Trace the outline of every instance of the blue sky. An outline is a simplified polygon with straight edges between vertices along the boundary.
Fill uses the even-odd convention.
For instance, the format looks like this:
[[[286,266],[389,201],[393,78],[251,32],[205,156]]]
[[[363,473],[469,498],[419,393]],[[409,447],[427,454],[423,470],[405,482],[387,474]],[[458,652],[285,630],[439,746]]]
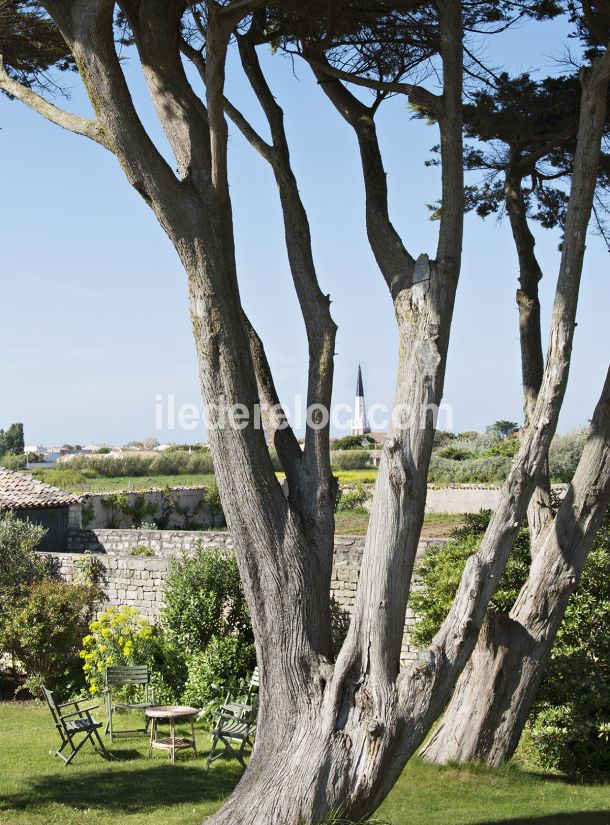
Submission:
[[[96,145],[52,126],[17,102],[0,99],[0,177],[2,181],[0,269],[2,284],[0,313],[0,427],[23,420],[27,441],[48,444],[97,441],[120,444],[152,434],[163,440],[192,441],[204,436],[203,432],[155,431],[155,399],[172,394],[178,404],[200,402],[195,354],[188,313],[186,281],[174,251],[150,211],[130,187],[114,158]],[[313,82],[306,67],[265,53],[262,59],[272,86],[285,111],[295,169],[311,222],[315,256],[322,288],[331,294],[338,332],[334,401],[352,403],[357,363],[362,362],[367,402],[391,404],[395,384],[396,340],[391,302],[366,240],[361,176],[354,137]],[[480,429],[498,418],[521,419],[520,373],[515,295],[517,266],[508,224],[467,217],[463,269],[459,288],[444,398],[452,406],[454,430]],[[287,266],[281,217],[274,181],[266,164],[233,129],[230,156],[238,263],[244,305],[263,338],[283,401],[291,408],[295,396],[304,395],[306,383],[306,341]],[[395,98],[380,110],[379,131],[388,174],[392,217],[412,254],[435,251],[437,226],[429,221],[426,205],[439,196],[438,171],[423,165],[437,139],[435,129],[410,119],[404,100]],[[599,237],[591,235],[586,257],[571,378],[560,424],[561,432],[585,423],[591,413],[609,361],[608,310],[610,302],[607,249]],[[546,69],[562,49],[563,25],[527,25],[495,42],[492,58],[513,70]],[[538,250],[545,274],[542,290],[546,334],[559,256],[557,234],[538,230]],[[166,152],[136,62],[124,66],[140,113]],[[263,129],[252,95],[233,61],[228,74],[228,95]],[[89,112],[77,76],[70,76],[71,100],[65,104],[76,112]]]

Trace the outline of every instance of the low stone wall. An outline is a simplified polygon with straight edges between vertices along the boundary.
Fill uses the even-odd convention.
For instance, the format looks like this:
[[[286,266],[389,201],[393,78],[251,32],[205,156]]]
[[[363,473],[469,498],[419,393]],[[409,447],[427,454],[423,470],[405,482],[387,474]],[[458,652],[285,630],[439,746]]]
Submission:
[[[200,531],[137,529],[95,529],[71,530],[68,537],[68,552],[75,553],[89,551],[111,555],[130,555],[130,551],[136,547],[145,546],[151,549],[156,557],[178,556],[185,552],[192,555],[197,544],[201,543],[205,546],[233,549],[232,540],[229,531]]]
[[[183,553],[193,554],[197,542],[203,542],[205,547],[222,549],[228,552],[233,551],[229,532],[203,532],[136,530],[92,530],[78,532],[83,544],[81,551],[58,554],[46,554],[61,577],[69,581],[78,577],[82,550],[93,549],[100,568],[100,584],[107,597],[106,605],[124,605],[135,607],[141,614],[153,619],[157,617],[161,607],[171,560]],[[331,585],[335,642],[340,642],[346,630],[356,593],[364,544],[364,537],[345,537],[336,538]],[[402,652],[403,662],[413,659],[414,651],[409,641],[409,628],[416,619],[410,611],[406,618]],[[154,553],[154,557],[129,556],[129,548],[143,544],[150,546]],[[432,541],[422,541],[418,549],[418,556],[424,552]],[[91,535],[98,542],[92,547]]]

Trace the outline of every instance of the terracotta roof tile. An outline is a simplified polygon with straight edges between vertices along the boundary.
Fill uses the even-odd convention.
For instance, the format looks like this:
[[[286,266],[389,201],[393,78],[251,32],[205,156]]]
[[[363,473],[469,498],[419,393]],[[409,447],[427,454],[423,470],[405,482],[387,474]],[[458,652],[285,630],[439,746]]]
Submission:
[[[30,475],[14,472],[0,467],[0,510],[19,509],[36,509],[41,508],[64,507],[81,501],[81,497],[77,495],[68,493],[60,489],[35,479]]]

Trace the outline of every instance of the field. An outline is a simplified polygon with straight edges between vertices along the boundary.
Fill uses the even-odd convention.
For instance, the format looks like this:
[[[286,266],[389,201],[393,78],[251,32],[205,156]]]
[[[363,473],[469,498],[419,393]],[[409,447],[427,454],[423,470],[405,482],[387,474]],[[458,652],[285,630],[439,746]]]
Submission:
[[[203,758],[182,755],[173,767],[159,751],[148,761],[145,739],[123,740],[113,746],[114,761],[105,762],[87,746],[67,769],[48,752],[56,747],[56,736],[46,705],[27,703],[0,703],[0,822],[4,825],[186,825],[196,825],[217,809],[242,774],[236,762],[216,761],[207,773]],[[533,774],[513,766],[498,770],[475,768],[435,768],[415,759],[410,762],[377,816],[391,825],[583,825],[610,825],[610,796],[607,785],[572,784],[560,777]],[[206,753],[208,738],[202,730],[198,737],[198,747]]]

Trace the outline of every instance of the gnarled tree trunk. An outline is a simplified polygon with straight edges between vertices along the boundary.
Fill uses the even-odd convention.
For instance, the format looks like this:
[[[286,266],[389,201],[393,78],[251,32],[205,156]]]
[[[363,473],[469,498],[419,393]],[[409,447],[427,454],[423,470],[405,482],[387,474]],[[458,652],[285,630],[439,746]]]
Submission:
[[[532,539],[532,564],[527,581],[508,617],[488,614],[471,660],[462,673],[454,694],[434,734],[421,753],[427,760],[439,763],[454,761],[483,761],[495,766],[513,755],[530,711],[570,594],[576,585],[594,537],[603,517],[610,493],[610,468],[608,464],[608,401],[609,383],[607,379],[591,428],[591,433],[574,479],[554,521],[542,516],[543,529],[536,530]],[[592,71],[582,76],[583,91],[578,142],[571,198],[581,198],[581,208],[568,214],[565,243],[578,255],[578,246],[584,253],[584,238],[591,211],[599,160],[600,144],[606,117],[606,98],[610,75],[610,56],[607,51]],[[536,409],[531,396],[535,387],[526,391],[526,408]],[[567,259],[564,251],[562,269]]]

